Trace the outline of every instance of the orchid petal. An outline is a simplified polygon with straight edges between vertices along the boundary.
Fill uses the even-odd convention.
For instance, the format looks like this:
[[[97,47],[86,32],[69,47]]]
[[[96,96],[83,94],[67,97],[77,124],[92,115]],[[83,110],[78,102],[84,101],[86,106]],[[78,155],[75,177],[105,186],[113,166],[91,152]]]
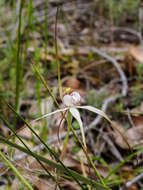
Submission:
[[[130,150],[131,150],[130,146],[125,136],[124,135],[115,125],[103,111],[91,106],[76,106],[76,108],[82,109],[86,109],[93,112],[98,114],[102,116],[109,121],[114,129],[117,130],[117,131],[122,137],[126,143]]]
[[[84,132],[83,123],[81,119],[79,111],[74,107],[70,108],[69,110],[72,115],[77,121],[79,124],[82,136],[84,145],[86,149],[85,133],[84,135]]]
[[[59,112],[63,112],[69,109],[68,106],[67,108],[59,109],[55,111],[44,115],[34,120],[34,121],[38,121],[39,120],[47,117],[55,114]]]
[[[111,123],[113,122],[109,119],[109,118],[103,111],[96,108],[92,106],[76,106],[76,108],[85,109],[100,115],[104,117],[106,119]]]

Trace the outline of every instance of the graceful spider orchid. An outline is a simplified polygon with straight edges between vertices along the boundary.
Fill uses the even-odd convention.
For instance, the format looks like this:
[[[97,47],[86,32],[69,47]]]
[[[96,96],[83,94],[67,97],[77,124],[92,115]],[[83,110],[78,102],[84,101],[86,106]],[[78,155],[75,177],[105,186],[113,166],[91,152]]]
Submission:
[[[63,112],[64,115],[65,113],[65,111],[71,113],[72,117],[76,119],[80,127],[83,143],[86,148],[86,144],[84,130],[83,123],[81,119],[80,113],[78,109],[82,109],[87,110],[93,112],[102,116],[106,119],[111,123],[111,121],[106,114],[102,111],[94,107],[89,105],[83,106],[79,106],[79,105],[81,101],[81,97],[79,93],[75,91],[70,92],[66,93],[63,96],[62,100],[65,107],[61,109],[59,109],[53,112],[46,114],[39,118],[34,121],[41,119],[42,119],[55,114],[59,112]],[[69,90],[68,88],[67,90]],[[61,122],[60,123],[61,125]]]

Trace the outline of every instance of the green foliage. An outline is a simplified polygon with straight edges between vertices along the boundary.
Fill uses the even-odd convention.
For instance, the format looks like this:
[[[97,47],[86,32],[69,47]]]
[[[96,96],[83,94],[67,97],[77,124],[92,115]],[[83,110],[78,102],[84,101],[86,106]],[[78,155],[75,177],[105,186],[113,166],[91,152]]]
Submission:
[[[131,106],[135,107],[140,105],[140,104],[143,100],[143,93],[142,89],[133,89],[135,90],[131,93],[130,104]]]
[[[24,187],[19,187],[19,190],[24,190]]]
[[[104,93],[105,94],[96,95],[94,90],[90,90],[87,96],[87,103],[88,105],[92,105],[92,106],[97,108],[101,108],[101,106],[103,102],[103,100],[108,96]]]
[[[78,151],[82,148],[78,146],[73,146],[72,148],[72,152],[75,153],[80,152]]]
[[[40,130],[40,126],[39,125],[35,125],[34,128],[36,130]]]
[[[126,21],[127,18],[132,18],[138,20],[138,10],[140,3],[141,5],[142,0],[105,0],[103,5],[106,11],[105,10],[105,14],[109,19],[110,17],[110,12],[111,12],[110,8],[112,7],[112,15],[114,20],[116,24],[118,24],[124,21]]]
[[[72,124],[72,125],[75,130],[79,130],[80,128],[78,122],[75,120]]]
[[[139,63],[137,64],[136,65],[136,70],[138,77],[137,75],[137,79],[139,82],[143,81],[143,63]]]
[[[128,130],[130,127],[129,123],[128,123],[123,126],[125,130]]]
[[[117,104],[117,110],[120,112],[124,111],[123,110],[123,103],[121,102]]]

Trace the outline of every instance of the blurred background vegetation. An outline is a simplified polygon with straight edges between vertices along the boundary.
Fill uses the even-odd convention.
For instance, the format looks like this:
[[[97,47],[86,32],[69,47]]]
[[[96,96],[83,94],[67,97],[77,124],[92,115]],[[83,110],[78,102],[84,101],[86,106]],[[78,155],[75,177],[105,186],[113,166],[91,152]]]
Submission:
[[[140,31],[142,28],[142,0],[134,0],[130,1],[126,0],[112,0],[72,1],[41,1],[25,1],[23,3],[21,25],[20,48],[20,82],[20,90],[23,95],[29,94],[31,92],[26,91],[27,89],[25,81],[31,81],[34,75],[30,65],[31,63],[40,64],[41,71],[45,78],[51,80],[57,76],[56,71],[54,45],[54,33],[53,26],[55,19],[56,6],[60,5],[61,7],[59,19],[59,30],[58,37],[65,47],[69,44],[73,48],[80,45],[83,36],[84,38],[84,29],[91,27],[90,28],[93,35],[89,41],[90,45],[96,44],[100,47],[100,43],[110,43],[111,40],[120,41],[121,39],[120,29],[114,32],[110,30],[110,27],[128,27]],[[0,67],[1,71],[0,78],[0,95],[12,99],[15,97],[16,75],[16,70],[17,38],[18,17],[19,1],[12,0],[0,0],[0,7],[1,30],[0,35],[0,58],[1,62]],[[59,60],[63,63],[68,63],[69,65],[66,71],[62,68],[62,74],[65,75],[69,74],[72,75],[76,72],[70,63],[72,58],[65,55]],[[36,81],[34,76],[32,88],[35,86],[36,96],[39,97],[39,89],[42,89],[42,85],[38,80]],[[132,36],[131,39],[122,39],[123,41],[129,40],[133,43],[138,43],[139,41],[138,36]],[[121,31],[122,35],[127,31]],[[83,60],[78,60],[81,62],[86,62]],[[50,54],[49,58],[45,56],[48,55]],[[111,32],[114,33],[111,37]],[[27,80],[28,77],[31,80]]]

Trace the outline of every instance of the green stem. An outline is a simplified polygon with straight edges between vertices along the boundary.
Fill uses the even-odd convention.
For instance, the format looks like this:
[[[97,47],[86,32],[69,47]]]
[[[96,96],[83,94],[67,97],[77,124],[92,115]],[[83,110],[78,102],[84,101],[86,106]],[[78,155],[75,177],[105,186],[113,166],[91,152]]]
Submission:
[[[28,187],[28,189],[33,190],[34,190],[27,180],[24,178],[14,166],[4,155],[5,154],[2,154],[1,150],[0,152],[0,156],[4,161],[4,162],[8,163],[7,164],[13,171],[16,175],[21,181],[24,185]]]
[[[40,79],[44,85],[45,87],[48,91],[53,100],[58,107],[59,109],[59,105],[51,90],[47,84],[45,80],[39,71],[37,67],[33,64],[34,65],[32,65],[35,71],[38,75]]]
[[[101,183],[105,186],[106,186],[103,179],[102,178],[100,174],[96,168],[94,164],[89,156],[86,148],[84,147],[79,138],[75,132],[71,124],[70,126],[71,130],[73,134],[80,144],[85,154],[88,161],[91,165],[94,170],[94,171]]]
[[[16,62],[16,93],[15,104],[15,108],[17,112],[18,110],[19,105],[20,89],[21,73],[21,67],[20,54],[20,50],[21,34],[21,25],[22,9],[24,4],[24,0],[20,0],[19,16],[18,17],[19,22],[18,23],[18,30],[17,43],[17,47]]]
[[[69,138],[70,127],[72,119],[72,116],[70,112],[68,110],[68,121],[67,132],[66,137],[64,141],[63,149],[61,155],[61,159],[62,161],[66,152],[67,146],[67,145]]]
[[[111,171],[109,173],[104,179],[105,184],[106,183],[111,175],[116,173],[125,163],[131,159],[140,152],[143,151],[143,148],[131,154],[126,158],[119,164],[116,166],[118,167],[116,167]]]
[[[62,99],[62,91],[61,78],[60,69],[60,65],[58,57],[58,53],[57,38],[57,27],[58,15],[59,9],[57,6],[57,10],[55,24],[55,46],[56,56],[56,60],[57,68],[58,76],[59,90],[60,96]]]

